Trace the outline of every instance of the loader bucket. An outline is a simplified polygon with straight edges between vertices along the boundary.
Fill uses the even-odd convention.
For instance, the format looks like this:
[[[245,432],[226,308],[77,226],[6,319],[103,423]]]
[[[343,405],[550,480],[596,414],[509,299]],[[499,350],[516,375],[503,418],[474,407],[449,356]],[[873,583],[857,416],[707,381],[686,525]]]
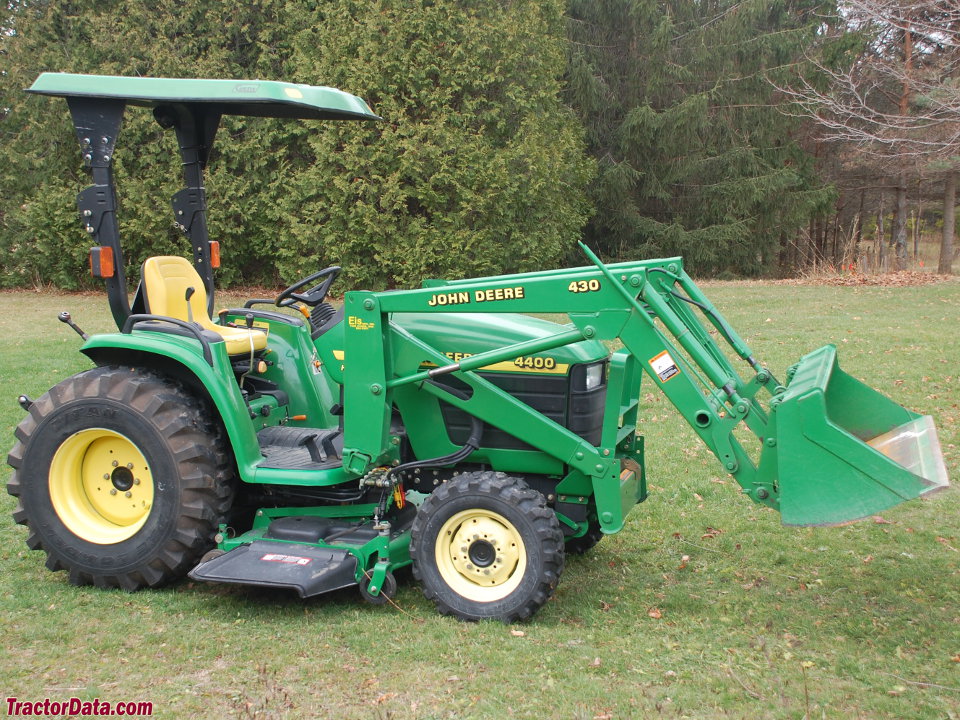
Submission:
[[[775,408],[777,462],[781,519],[785,525],[832,525],[855,521],[949,485],[946,470],[932,418],[911,412],[839,369],[835,347],[829,344],[803,357]]]

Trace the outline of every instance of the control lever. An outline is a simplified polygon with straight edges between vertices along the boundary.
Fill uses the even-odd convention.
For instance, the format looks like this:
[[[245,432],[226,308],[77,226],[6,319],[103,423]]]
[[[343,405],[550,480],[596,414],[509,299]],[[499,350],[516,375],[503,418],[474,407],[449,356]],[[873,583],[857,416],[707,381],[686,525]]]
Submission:
[[[70,312],[63,311],[58,314],[58,320],[66,324],[79,334],[83,340],[87,340],[89,336],[72,321]]]
[[[255,364],[255,350],[252,331],[255,317],[252,313],[245,313],[245,324],[248,331],[250,346],[250,361],[248,370],[241,375],[238,381],[239,386],[243,389],[243,383],[249,374],[253,372]]]
[[[195,293],[195,287],[188,287],[185,292],[185,297],[188,320],[188,322],[193,323],[194,321],[191,303],[190,304],[190,300]]]

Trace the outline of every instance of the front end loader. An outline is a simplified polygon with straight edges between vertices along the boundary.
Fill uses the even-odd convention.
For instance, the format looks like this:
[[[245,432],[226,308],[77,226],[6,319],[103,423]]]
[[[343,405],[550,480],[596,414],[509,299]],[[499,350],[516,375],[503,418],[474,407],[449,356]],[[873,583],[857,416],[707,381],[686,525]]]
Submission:
[[[636,430],[642,379],[661,390],[751,500],[777,510],[787,525],[829,525],[857,520],[949,484],[933,421],[898,405],[841,370],[832,345],[812,351],[776,380],[685,272],[681,257],[605,264],[583,245],[589,264],[576,268],[453,281],[429,281],[420,289],[346,292],[341,308],[327,301],[340,267],[323,268],[277,295],[214,313],[214,274],[220,247],[208,238],[203,174],[222,114],[373,123],[379,119],[360,98],[328,88],[263,81],[195,80],[42,74],[30,92],[66,98],[93,184],[78,195],[81,224],[92,239],[91,270],[104,281],[117,332],[85,337],[81,350],[95,366],[62,382],[35,401],[20,397],[26,411],[7,462],[15,469],[7,488],[19,501],[13,518],[28,527],[28,546],[45,551],[50,570],[66,570],[72,583],[136,590],[182,579],[293,589],[304,598],[355,585],[368,602],[385,603],[396,591],[395,571],[409,565],[438,610],[463,620],[528,618],[552,596],[569,553],[581,553],[622,528],[629,512],[647,497],[643,436]],[[173,220],[189,243],[191,259],[167,255],[145,258],[132,302],[127,293],[112,167],[115,144],[127,106],[148,108],[159,124],[175,133],[183,162],[184,186],[172,199]],[[537,319],[539,313],[564,313],[567,325]]]

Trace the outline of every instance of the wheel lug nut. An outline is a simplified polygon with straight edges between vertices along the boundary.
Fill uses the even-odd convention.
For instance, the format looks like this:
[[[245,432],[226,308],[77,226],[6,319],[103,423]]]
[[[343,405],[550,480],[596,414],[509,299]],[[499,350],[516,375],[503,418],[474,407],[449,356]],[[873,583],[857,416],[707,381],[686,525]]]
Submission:
[[[118,461],[115,460],[110,464],[114,467],[118,467],[119,465]]]
[[[139,485],[141,481],[140,480],[139,478],[135,478],[134,480],[134,484],[137,485]]]
[[[111,495],[116,495],[117,493],[117,492],[116,488],[111,488],[109,492],[110,492]]]
[[[125,497],[129,498],[132,497],[132,492],[128,491],[127,491],[123,494],[125,494]]]
[[[133,463],[129,463],[126,465],[127,469],[132,470],[134,467]]]
[[[105,480],[109,480],[110,479],[110,475],[109,473],[105,473],[103,476],[104,481]]]

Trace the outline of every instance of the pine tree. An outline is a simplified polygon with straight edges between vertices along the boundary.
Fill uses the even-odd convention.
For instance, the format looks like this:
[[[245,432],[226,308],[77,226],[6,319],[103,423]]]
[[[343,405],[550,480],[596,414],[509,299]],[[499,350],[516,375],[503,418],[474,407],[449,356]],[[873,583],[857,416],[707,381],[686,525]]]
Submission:
[[[797,123],[779,112],[768,76],[795,62],[814,25],[816,2],[803,0],[687,2],[683,0],[660,3],[649,0],[571,0],[569,99],[585,122],[590,152],[599,162],[599,178],[593,195],[597,211],[587,230],[590,241],[609,256],[626,257],[682,254],[694,272],[757,274],[774,268],[781,240],[805,225],[811,215],[826,209],[833,194],[817,185],[810,159],[793,138]]]

